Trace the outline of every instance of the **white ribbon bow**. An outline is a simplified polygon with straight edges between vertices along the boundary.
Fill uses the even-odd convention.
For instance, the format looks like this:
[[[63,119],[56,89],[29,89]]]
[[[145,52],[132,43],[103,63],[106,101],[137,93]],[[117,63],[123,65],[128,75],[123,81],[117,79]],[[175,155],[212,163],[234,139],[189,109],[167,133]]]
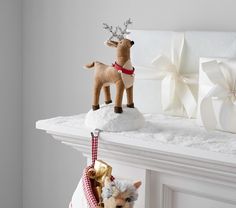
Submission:
[[[181,112],[182,115],[185,111],[187,115],[190,118],[194,116],[196,112],[197,104],[196,100],[189,86],[191,84],[198,84],[198,76],[195,74],[185,74],[181,73],[181,69],[180,68],[182,53],[184,45],[184,33],[174,33],[171,50],[171,59],[164,55],[159,56],[155,58],[152,62],[153,67],[136,67],[144,71],[139,76],[137,72],[137,78],[144,79],[162,79],[161,86],[162,106],[164,111],[171,111],[178,114]]]
[[[220,126],[223,130],[232,131],[236,131],[236,117],[235,119],[236,111],[236,76],[229,69],[224,63],[219,63],[216,61],[211,61],[202,64],[202,70],[205,72],[209,79],[214,85],[210,91],[206,95],[202,100],[200,104],[200,112],[202,121],[204,126],[208,129],[215,129],[217,125],[217,118],[213,106],[213,100],[222,100],[222,105],[220,106],[219,117],[219,122]]]

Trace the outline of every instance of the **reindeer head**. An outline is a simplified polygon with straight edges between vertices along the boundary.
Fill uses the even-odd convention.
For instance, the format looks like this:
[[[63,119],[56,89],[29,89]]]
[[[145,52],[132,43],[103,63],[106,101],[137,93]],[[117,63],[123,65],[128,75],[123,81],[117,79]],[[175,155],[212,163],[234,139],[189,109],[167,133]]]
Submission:
[[[120,41],[116,41],[110,40],[106,41],[105,44],[110,47],[114,47],[118,49],[119,50],[128,50],[134,45],[134,41],[132,41],[128,39],[121,39]]]
[[[133,208],[134,204],[138,197],[137,189],[141,186],[141,182],[139,181],[132,183],[125,181],[121,181],[119,180],[111,182],[109,178],[107,177],[105,181],[105,185],[102,192],[103,200],[104,204],[104,208]]]
[[[132,46],[134,43],[135,42],[125,38],[125,35],[127,35],[131,33],[127,31],[129,23],[130,24],[132,24],[131,20],[129,19],[125,22],[124,23],[124,28],[123,30],[120,26],[116,26],[114,30],[112,26],[107,25],[109,24],[103,23],[104,27],[104,29],[108,30],[111,34],[111,35],[108,41],[106,41],[106,45],[110,47],[114,47],[118,49],[118,51],[124,52],[129,50]],[[118,41],[111,40],[114,38],[118,39]]]

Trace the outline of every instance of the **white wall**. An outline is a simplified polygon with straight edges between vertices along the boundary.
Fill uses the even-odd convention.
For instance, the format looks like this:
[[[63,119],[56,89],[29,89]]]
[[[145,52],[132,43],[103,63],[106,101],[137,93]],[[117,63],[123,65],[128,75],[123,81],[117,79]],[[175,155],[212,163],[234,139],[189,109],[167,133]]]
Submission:
[[[17,0],[0,0],[0,208],[22,208],[22,190],[21,151],[21,112],[22,108],[21,103],[21,39],[21,1]]]
[[[130,17],[134,20],[134,28],[147,29],[198,30],[228,30],[236,31],[236,15],[235,11],[236,5],[235,0],[179,0],[175,1],[167,0],[138,0],[122,0],[118,1],[102,0],[97,1],[89,0],[24,0],[23,18],[24,24],[23,32],[24,40],[24,68],[23,72],[24,78],[23,82],[24,96],[24,146],[23,150],[24,166],[24,181],[23,192],[24,208],[46,208],[50,207],[65,208],[80,176],[85,162],[81,154],[56,142],[43,132],[35,130],[34,126],[36,120],[61,115],[68,115],[85,112],[90,108],[91,94],[91,84],[92,72],[83,70],[81,66],[91,60],[96,59],[110,63],[114,61],[114,50],[104,47],[103,43],[108,35],[102,29],[101,22],[106,22],[112,24],[120,23]]]

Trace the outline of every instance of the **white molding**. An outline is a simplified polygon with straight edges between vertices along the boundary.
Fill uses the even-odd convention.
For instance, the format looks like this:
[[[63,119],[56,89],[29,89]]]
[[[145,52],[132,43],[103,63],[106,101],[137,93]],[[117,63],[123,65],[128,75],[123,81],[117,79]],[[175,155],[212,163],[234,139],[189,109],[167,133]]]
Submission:
[[[236,205],[236,198],[234,198],[228,199],[227,196],[221,195],[222,196],[217,196],[216,193],[206,193],[203,191],[195,191],[191,190],[191,187],[187,188],[179,187],[175,187],[170,185],[162,184],[162,208],[173,208],[173,198],[175,193],[182,193],[194,196],[201,197],[206,199],[210,199],[215,201],[222,202],[229,204]]]
[[[168,186],[164,184],[162,184],[162,208],[173,208],[173,193],[174,191]]]
[[[218,161],[209,160],[187,156],[176,154],[171,154],[164,152],[159,152],[150,150],[143,148],[138,148],[134,146],[108,142],[100,139],[99,146],[99,154],[100,158],[108,159],[125,164],[131,164],[135,167],[166,173],[192,178],[199,180],[211,182],[228,186],[232,187],[236,187],[236,164],[225,163]],[[53,135],[54,138],[60,141],[64,144],[68,145],[83,153],[84,157],[90,157],[91,152],[90,143],[90,138],[86,137],[79,137],[75,138],[48,131],[49,134]]]
[[[189,178],[166,174],[167,173],[156,173],[154,176],[155,180],[153,185],[159,187],[159,192],[161,193],[160,202],[161,200],[160,207],[163,208],[170,208],[174,207],[175,200],[178,196],[178,194],[185,194],[187,198],[195,197],[199,197],[199,201],[211,200],[215,202],[224,203],[229,205],[236,206],[236,189],[231,187],[203,181],[195,180]]]

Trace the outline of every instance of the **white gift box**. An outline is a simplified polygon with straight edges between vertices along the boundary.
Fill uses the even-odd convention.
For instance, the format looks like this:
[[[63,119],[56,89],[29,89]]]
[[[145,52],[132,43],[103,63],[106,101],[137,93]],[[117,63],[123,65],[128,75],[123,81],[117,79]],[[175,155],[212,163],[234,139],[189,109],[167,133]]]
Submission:
[[[236,133],[236,59],[209,58],[200,58],[199,77],[199,87],[198,122],[202,125],[207,129],[216,129]]]
[[[135,43],[131,50],[132,58],[132,62],[136,70],[136,78],[134,88],[134,97],[136,105],[142,112],[149,113],[163,113],[163,102],[161,105],[162,96],[161,89],[162,81],[155,75],[154,70],[148,70],[155,67],[152,62],[158,55],[164,55],[170,59],[171,59],[171,50],[173,38],[173,32],[169,31],[155,31],[131,30],[130,37]],[[188,31],[184,33],[184,39],[185,43],[183,49],[181,60],[180,69],[181,73],[186,74],[193,73],[198,74],[199,66],[199,57],[223,57],[227,58],[232,57],[236,57],[236,33],[226,32],[202,32]],[[189,88],[197,102],[198,86],[189,84]],[[172,112],[169,108],[169,115],[188,116],[181,108],[178,112]],[[195,114],[188,117],[195,117]],[[184,96],[182,97],[188,98],[188,95]]]

